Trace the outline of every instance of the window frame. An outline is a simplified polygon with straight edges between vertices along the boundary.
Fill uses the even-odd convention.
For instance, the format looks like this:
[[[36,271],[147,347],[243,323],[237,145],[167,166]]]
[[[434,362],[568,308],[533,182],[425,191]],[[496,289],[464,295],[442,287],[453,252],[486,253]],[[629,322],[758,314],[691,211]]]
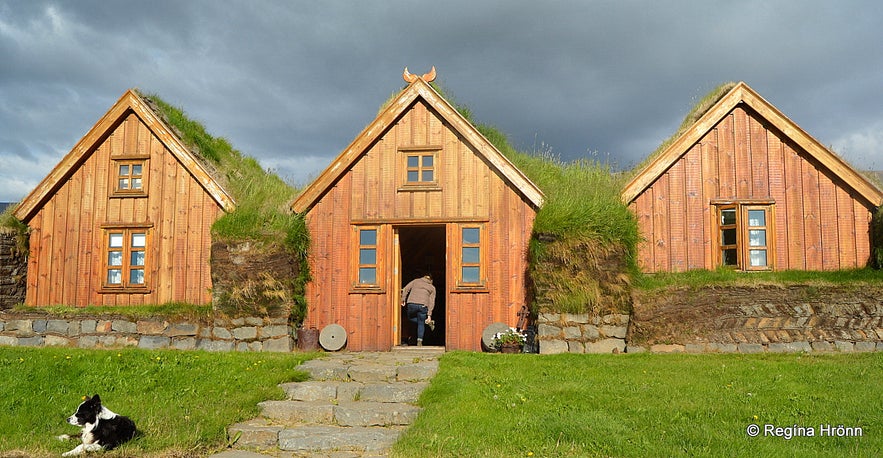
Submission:
[[[123,198],[126,197],[146,197],[148,184],[149,156],[141,155],[126,155],[111,157],[112,168],[110,172],[111,178],[111,197]],[[131,183],[134,178],[140,178],[141,182],[141,187],[137,189],[131,188]],[[120,186],[121,179],[128,179],[130,184],[129,188],[123,190]],[[122,166],[129,166],[129,173],[124,176],[119,173]],[[132,174],[134,166],[141,166],[141,175],[135,175]]]
[[[400,173],[400,191],[428,191],[440,190],[440,176],[441,170],[439,159],[442,146],[420,146],[418,147],[402,147],[398,149],[400,157],[399,161]],[[418,164],[416,168],[409,165],[408,160],[412,157],[418,157]],[[418,181],[410,181],[408,178],[409,173],[415,171],[418,173]],[[423,173],[427,171],[432,171],[432,180],[428,181],[423,180]],[[425,167],[423,163],[425,157],[432,157],[432,167]]]
[[[351,288],[352,292],[366,293],[380,293],[384,291],[383,284],[383,280],[385,274],[384,265],[384,260],[381,254],[384,240],[384,236],[383,225],[353,225],[352,236],[352,243],[353,249],[351,275]],[[363,283],[361,277],[362,270],[367,268],[374,269],[374,283]],[[362,244],[362,231],[374,231],[375,235],[374,244]],[[363,263],[361,258],[362,250],[374,250],[374,263]]]
[[[717,209],[714,213],[715,247],[716,266],[744,271],[768,271],[775,270],[774,247],[774,202],[723,202],[714,204]],[[766,264],[762,266],[751,266],[751,255],[752,251],[765,251]],[[764,211],[764,225],[756,226],[750,226],[750,212],[758,210]],[[751,231],[764,231],[765,245],[751,246]],[[736,229],[736,245],[730,244],[724,245],[723,234],[724,229]],[[737,261],[735,265],[724,264],[725,259],[724,250],[736,249]],[[734,210],[736,219],[735,224],[723,224],[723,211]]]
[[[456,248],[454,251],[455,279],[456,277],[455,289],[461,291],[487,291],[488,286],[487,282],[488,264],[488,251],[489,247],[488,242],[487,226],[483,223],[463,223],[455,225],[455,234]],[[464,258],[464,249],[478,248],[478,262],[467,262]],[[476,229],[479,231],[477,243],[466,242],[464,238],[464,231],[468,229]],[[478,268],[478,281],[467,281],[464,277],[464,268]]]
[[[99,292],[106,293],[134,293],[141,294],[148,293],[152,290],[151,283],[153,279],[151,273],[152,266],[150,253],[152,248],[152,224],[102,224],[103,234],[102,262],[101,266],[102,278]],[[142,283],[131,283],[131,275],[133,270],[142,270],[144,275]],[[132,238],[133,234],[144,234],[144,247],[136,247],[132,245]],[[111,235],[122,234],[122,247],[111,247]],[[111,270],[120,270],[120,283],[109,283],[109,277]],[[139,265],[132,264],[132,253],[143,252],[143,264]],[[115,265],[110,262],[110,256],[111,252],[120,252],[121,264]]]

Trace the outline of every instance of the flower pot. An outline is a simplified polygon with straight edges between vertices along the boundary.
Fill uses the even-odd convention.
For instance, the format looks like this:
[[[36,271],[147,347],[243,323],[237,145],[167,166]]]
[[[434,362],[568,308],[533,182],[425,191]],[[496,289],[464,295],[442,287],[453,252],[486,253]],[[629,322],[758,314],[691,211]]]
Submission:
[[[500,348],[501,353],[521,353],[523,348],[523,345],[519,344],[503,344]]]

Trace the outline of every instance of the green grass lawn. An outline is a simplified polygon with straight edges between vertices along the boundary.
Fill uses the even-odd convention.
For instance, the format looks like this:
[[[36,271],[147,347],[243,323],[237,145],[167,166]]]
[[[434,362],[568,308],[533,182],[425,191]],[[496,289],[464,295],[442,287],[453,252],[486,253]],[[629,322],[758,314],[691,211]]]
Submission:
[[[77,428],[65,422],[86,395],[100,394],[103,402],[110,410],[132,417],[142,435],[118,450],[102,455],[110,457],[147,456],[164,457],[202,455],[226,446],[226,426],[258,415],[257,403],[269,399],[283,399],[283,392],[276,384],[307,378],[295,367],[312,354],[224,353],[166,351],[147,351],[135,349],[109,350],[84,350],[64,348],[5,348],[0,350],[0,456],[57,456],[75,446],[76,442],[62,442],[55,439],[56,435],[77,433]]]
[[[883,449],[883,354],[789,355],[543,355],[501,355],[456,352],[443,356],[440,371],[421,399],[425,411],[395,446],[394,456],[535,457],[560,456],[666,457],[671,456],[851,456],[881,456]],[[763,434],[766,423],[778,427],[812,427],[817,436],[784,438]],[[862,427],[862,437],[821,437],[821,425]],[[762,428],[759,437],[749,437],[745,430],[754,423]]]

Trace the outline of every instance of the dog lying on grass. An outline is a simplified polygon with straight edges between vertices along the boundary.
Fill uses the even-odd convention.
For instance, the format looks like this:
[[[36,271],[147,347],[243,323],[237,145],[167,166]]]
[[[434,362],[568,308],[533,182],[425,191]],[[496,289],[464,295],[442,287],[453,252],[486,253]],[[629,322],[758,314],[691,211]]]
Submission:
[[[61,456],[73,456],[103,450],[111,450],[133,438],[136,432],[135,423],[127,417],[116,414],[102,405],[98,394],[91,397],[86,396],[73,415],[66,420],[72,425],[81,427],[81,433],[73,436],[65,434],[57,437],[62,441],[79,437],[83,443]]]

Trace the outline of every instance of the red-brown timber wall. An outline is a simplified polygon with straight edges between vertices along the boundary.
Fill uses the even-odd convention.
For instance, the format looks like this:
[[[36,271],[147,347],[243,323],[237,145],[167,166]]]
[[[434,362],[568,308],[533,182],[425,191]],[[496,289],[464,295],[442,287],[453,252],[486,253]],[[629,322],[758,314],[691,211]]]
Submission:
[[[160,304],[173,301],[203,304],[210,302],[210,227],[222,211],[216,202],[140,119],[131,112],[75,169],[74,173],[52,194],[29,223],[31,230],[26,304],[34,306],[61,305],[75,306]],[[100,292],[104,278],[104,223],[152,223],[148,238],[147,275],[150,291],[145,294],[117,294]],[[111,197],[113,182],[112,157],[132,154],[149,154],[146,197]]]
[[[446,303],[446,348],[451,349],[481,350],[481,333],[486,326],[497,321],[515,325],[517,313],[525,302],[525,275],[527,268],[527,251],[535,210],[497,174],[482,159],[444,120],[419,98],[361,157],[308,212],[307,223],[312,237],[310,259],[312,281],[308,284],[306,293],[308,309],[304,326],[320,328],[332,323],[341,324],[348,332],[347,348],[351,350],[390,350],[398,341],[392,330],[399,311],[398,295],[401,284],[392,270],[395,259],[394,230],[395,225],[446,225],[448,291],[438,291],[438,300]],[[451,260],[456,258],[451,247],[455,246],[459,222],[483,222],[488,232],[486,253],[487,289],[481,292],[456,291],[455,283],[458,268]],[[380,292],[362,293],[353,289],[353,223],[375,225],[379,227],[378,276],[382,282]],[[438,159],[439,191],[405,191],[400,188],[400,148],[428,145],[442,146]]]
[[[716,268],[715,257],[714,217],[710,203],[714,199],[769,199],[774,200],[775,270],[830,270],[863,267],[868,263],[871,252],[870,223],[873,209],[839,179],[815,161],[804,151],[748,108],[741,105],[734,109],[632,203],[644,241],[638,248],[639,263],[645,272],[679,271]]]

